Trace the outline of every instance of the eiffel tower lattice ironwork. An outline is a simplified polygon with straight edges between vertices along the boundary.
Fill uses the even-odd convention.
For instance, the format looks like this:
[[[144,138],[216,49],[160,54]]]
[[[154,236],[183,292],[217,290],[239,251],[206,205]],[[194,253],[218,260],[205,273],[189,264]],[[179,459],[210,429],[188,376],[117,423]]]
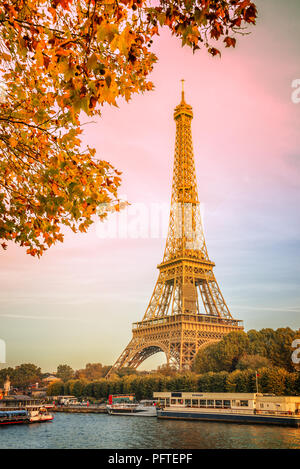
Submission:
[[[191,121],[193,117],[192,107],[186,104],[182,82],[182,98],[180,104],[175,108],[174,117],[176,124],[176,138],[169,228],[163,260],[158,266],[159,274],[151,299],[142,320],[133,324],[132,339],[106,376],[109,377],[117,370],[124,367],[136,368],[146,359],[155,353],[164,351],[168,364],[175,365],[179,370],[190,369],[194,358],[198,350],[209,343],[220,340],[227,333],[243,329],[241,321],[233,319],[221,292],[213,272],[215,264],[209,259],[202,226],[193,152],[191,128]],[[204,306],[200,308],[201,299]]]

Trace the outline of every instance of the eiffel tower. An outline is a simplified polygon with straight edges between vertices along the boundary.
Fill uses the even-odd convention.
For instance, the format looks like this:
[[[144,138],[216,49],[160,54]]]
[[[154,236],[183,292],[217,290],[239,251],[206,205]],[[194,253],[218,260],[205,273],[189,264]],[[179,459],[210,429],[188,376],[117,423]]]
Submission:
[[[182,81],[182,96],[180,104],[174,109],[174,119],[176,123],[176,136],[171,205],[168,234],[162,263],[158,265],[159,276],[148,306],[142,320],[133,324],[131,340],[106,376],[108,378],[117,370],[124,367],[137,368],[142,362],[155,353],[163,351],[166,356],[167,364],[176,366],[178,370],[190,370],[194,357],[200,348],[219,340],[226,334],[232,331],[244,330],[241,321],[233,318],[220,290],[213,272],[215,264],[209,259],[202,226],[192,143],[191,124],[193,116],[192,107],[185,102],[184,90]]]

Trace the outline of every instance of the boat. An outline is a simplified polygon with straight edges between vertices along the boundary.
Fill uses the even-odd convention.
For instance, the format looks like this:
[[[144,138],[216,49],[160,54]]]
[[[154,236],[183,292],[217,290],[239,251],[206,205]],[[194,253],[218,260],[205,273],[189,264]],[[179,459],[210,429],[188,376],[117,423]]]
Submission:
[[[10,410],[8,409],[4,411],[0,411],[0,425],[16,424],[25,423],[29,423],[29,416],[28,412],[24,409],[25,410]]]
[[[140,402],[137,402],[134,395],[109,395],[109,399],[108,403],[106,407],[107,411],[110,415],[122,415],[139,416],[156,417],[156,409],[153,400],[144,400]]]
[[[127,403],[129,404],[123,403],[119,403],[121,404],[115,404],[109,405],[109,404],[106,406],[108,413],[112,415],[117,414],[130,414],[134,412],[138,406],[138,402],[137,404],[133,404]]]
[[[19,424],[27,424],[47,422],[51,421],[54,417],[49,411],[53,406],[42,403],[41,400],[34,399],[27,396],[8,396],[0,401],[0,425]]]
[[[157,417],[161,419],[172,419],[195,420],[234,423],[257,424],[266,424],[296,427],[300,428],[300,396],[277,396],[268,394],[252,393],[219,393],[175,392],[155,392],[154,397],[158,399],[157,410]]]
[[[53,420],[54,416],[49,412],[47,407],[41,407],[37,409],[28,410],[29,414],[30,423],[38,423],[47,422]]]
[[[30,409],[12,410],[8,408],[8,409],[0,411],[0,425],[19,424],[23,423],[24,424],[39,423],[53,420],[53,416],[46,408],[34,409]]]
[[[110,415],[119,414],[129,414],[135,411],[138,406],[138,402],[136,402],[135,397],[133,394],[125,395],[119,394],[117,395],[109,395],[108,403],[106,407],[108,412]]]

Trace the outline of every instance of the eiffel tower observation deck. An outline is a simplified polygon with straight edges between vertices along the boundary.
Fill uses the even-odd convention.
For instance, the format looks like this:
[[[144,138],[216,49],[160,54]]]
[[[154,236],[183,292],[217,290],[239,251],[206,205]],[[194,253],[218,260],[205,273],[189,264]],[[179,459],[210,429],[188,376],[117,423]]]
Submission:
[[[217,341],[230,332],[243,330],[242,321],[233,318],[217,283],[213,270],[215,265],[209,258],[205,241],[201,219],[192,142],[191,123],[193,116],[192,107],[186,103],[182,81],[182,92],[181,101],[174,111],[174,119],[176,123],[176,135],[172,190],[171,206],[168,232],[163,260],[158,266],[159,276],[146,311],[142,320],[133,324],[132,339],[106,376],[109,377],[117,370],[124,367],[136,368],[151,355],[163,351],[166,356],[167,364],[174,365],[181,371],[190,369],[196,354],[200,348]]]

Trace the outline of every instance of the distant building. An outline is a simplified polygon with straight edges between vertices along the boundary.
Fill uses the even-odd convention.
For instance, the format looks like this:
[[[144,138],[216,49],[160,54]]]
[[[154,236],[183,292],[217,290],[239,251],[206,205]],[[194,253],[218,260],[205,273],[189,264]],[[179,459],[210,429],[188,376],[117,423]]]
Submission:
[[[14,408],[16,408],[21,407],[19,408],[25,407],[29,405],[36,405],[41,403],[40,399],[36,399],[31,397],[27,395],[22,395],[18,394],[20,395],[12,395],[5,398],[0,401],[0,408],[7,407]]]
[[[50,375],[48,376],[42,380],[45,386],[49,386],[51,384],[55,382],[60,381],[60,379],[53,375]]]
[[[39,389],[37,390],[32,390],[31,395],[31,397],[35,398],[39,398],[46,397],[47,393],[45,389]]]

